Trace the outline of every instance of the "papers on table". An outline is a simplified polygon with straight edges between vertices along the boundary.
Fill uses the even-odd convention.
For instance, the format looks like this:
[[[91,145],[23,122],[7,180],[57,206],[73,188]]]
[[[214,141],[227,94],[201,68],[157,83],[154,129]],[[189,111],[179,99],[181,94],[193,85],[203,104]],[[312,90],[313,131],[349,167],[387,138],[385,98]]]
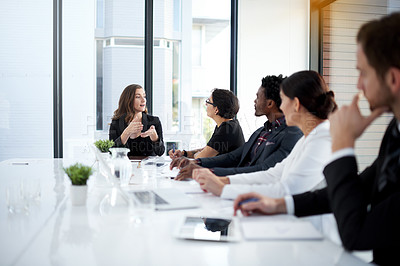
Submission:
[[[178,175],[179,171],[179,169],[175,168],[171,170],[169,169],[169,165],[165,165],[167,166],[164,166],[162,171],[161,172],[161,176],[164,177],[174,178]]]
[[[316,230],[310,222],[301,220],[289,215],[278,215],[274,216],[260,216],[244,217],[240,219],[240,221],[244,238],[248,240],[319,240],[323,238],[320,232]]]
[[[191,183],[190,181],[190,185],[179,186],[178,188],[186,194],[205,194],[205,192],[201,189],[199,185],[196,181],[192,181]],[[178,182],[184,182],[186,183],[188,181],[175,181]]]

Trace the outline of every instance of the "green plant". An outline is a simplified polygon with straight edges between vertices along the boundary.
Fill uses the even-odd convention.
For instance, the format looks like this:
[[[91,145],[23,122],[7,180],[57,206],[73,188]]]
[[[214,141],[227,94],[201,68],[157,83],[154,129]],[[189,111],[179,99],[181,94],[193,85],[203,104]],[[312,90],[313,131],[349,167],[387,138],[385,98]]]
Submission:
[[[109,148],[113,147],[114,145],[114,141],[110,140],[98,140],[93,144],[102,152],[109,152]]]
[[[72,183],[72,185],[86,185],[87,181],[88,180],[90,175],[93,173],[93,169],[89,166],[85,166],[79,163],[77,163],[73,165],[63,169],[70,179]]]

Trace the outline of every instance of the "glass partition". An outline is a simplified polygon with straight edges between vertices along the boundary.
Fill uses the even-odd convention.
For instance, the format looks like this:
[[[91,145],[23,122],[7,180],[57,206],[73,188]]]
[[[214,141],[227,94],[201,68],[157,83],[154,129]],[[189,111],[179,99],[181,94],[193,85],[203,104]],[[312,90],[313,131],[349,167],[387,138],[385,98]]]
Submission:
[[[1,37],[0,48],[0,155],[0,161],[12,158],[27,158],[31,157],[52,158],[53,154],[53,69],[53,9],[52,0],[37,1],[24,1],[0,1],[0,33]]]

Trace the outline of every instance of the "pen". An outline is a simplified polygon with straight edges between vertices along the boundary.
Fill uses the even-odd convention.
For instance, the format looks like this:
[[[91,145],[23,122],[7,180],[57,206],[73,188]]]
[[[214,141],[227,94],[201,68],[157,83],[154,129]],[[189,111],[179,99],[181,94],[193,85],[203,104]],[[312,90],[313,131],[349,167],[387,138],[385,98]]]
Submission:
[[[260,199],[254,198],[249,198],[244,200],[243,200],[239,202],[238,206],[240,206],[245,203],[251,202],[255,202],[259,200]]]
[[[173,143],[172,146],[173,153],[175,153],[175,143]]]

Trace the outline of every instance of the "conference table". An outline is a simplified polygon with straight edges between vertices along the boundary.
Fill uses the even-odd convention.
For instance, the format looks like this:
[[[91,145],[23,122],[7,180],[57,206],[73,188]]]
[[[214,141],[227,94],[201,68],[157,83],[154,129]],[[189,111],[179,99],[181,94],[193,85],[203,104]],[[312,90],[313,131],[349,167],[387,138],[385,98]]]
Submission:
[[[62,169],[75,162],[70,159],[11,159],[0,162],[1,193],[0,200],[0,265],[166,265],[312,265],[368,265],[365,262],[327,239],[313,240],[250,240],[244,239],[234,242],[220,242],[179,239],[175,234],[178,225],[185,216],[202,216],[217,217],[233,215],[232,201],[218,198],[209,193],[195,193],[197,185],[195,181],[178,182],[167,177],[155,177],[153,186],[164,187],[172,187],[185,191],[192,191],[186,194],[200,202],[200,208],[162,211],[155,211],[139,224],[134,218],[135,212],[128,208],[102,210],[100,204],[111,188],[100,179],[98,170],[89,178],[87,205],[73,206],[69,198],[70,181]],[[6,200],[6,190],[11,187],[21,186],[31,187],[30,192],[40,188],[40,194],[30,200],[25,211],[14,213],[8,211]],[[86,163],[95,166],[94,160]]]

